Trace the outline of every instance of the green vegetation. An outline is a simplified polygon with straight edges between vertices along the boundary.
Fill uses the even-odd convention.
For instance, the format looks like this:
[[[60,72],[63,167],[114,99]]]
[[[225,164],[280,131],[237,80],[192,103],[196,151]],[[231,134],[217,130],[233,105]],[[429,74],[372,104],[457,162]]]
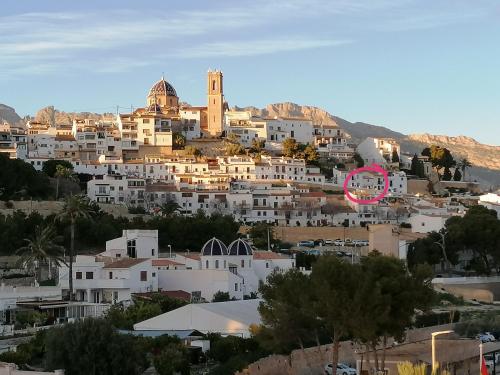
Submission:
[[[173,143],[174,149],[182,149],[185,147],[186,143],[186,137],[182,134],[178,132],[174,132],[173,135]]]
[[[420,178],[425,178],[425,171],[423,161],[419,160],[417,154],[415,154],[412,159],[411,164],[411,168],[410,172],[411,174],[419,177]]]
[[[409,267],[413,269],[416,265],[423,264],[435,265],[444,262],[447,269],[450,264],[457,264],[459,252],[468,250],[472,251],[473,258],[468,269],[480,275],[490,275],[493,269],[498,269],[500,262],[500,222],[497,218],[496,212],[479,205],[470,208],[463,217],[454,216],[447,220],[445,228],[441,233],[431,232],[427,237],[417,240],[411,244],[407,255]]]
[[[202,156],[202,152],[198,148],[189,145],[185,147],[184,150],[187,155],[191,155],[197,158],[201,156]]]
[[[49,180],[44,173],[36,171],[33,166],[18,159],[10,159],[5,153],[0,153],[0,199],[5,201],[13,199],[29,198],[36,199],[44,199],[51,195],[52,190],[50,186]]]
[[[59,166],[59,169],[64,168],[68,170],[73,171],[73,166],[69,161],[63,160],[51,159],[53,160],[48,160],[44,162],[43,163],[42,170],[47,176],[52,177],[56,177],[56,173]]]
[[[497,311],[486,312],[476,313],[471,316],[463,316],[462,320],[455,326],[455,331],[460,335],[466,337],[475,337],[478,333],[490,332],[497,335],[500,333],[500,313]]]
[[[443,180],[447,181],[451,180],[452,177],[450,169],[456,165],[456,162],[453,157],[449,150],[436,145],[433,145],[424,149],[421,154],[424,156],[428,156],[430,161],[438,174]],[[444,173],[440,174],[442,169],[444,169]]]
[[[283,156],[297,158],[301,159],[305,159],[307,164],[317,164],[319,156],[314,146],[308,144],[304,144],[298,143],[294,138],[288,138],[283,141]]]
[[[155,293],[147,298],[134,298],[134,302],[130,307],[125,308],[119,305],[113,305],[108,311],[105,318],[116,328],[129,330],[133,329],[133,325],[137,323],[170,311],[174,310],[187,304],[187,302],[183,300],[169,297],[160,293]]]
[[[229,294],[230,293],[226,292],[219,291],[215,293],[214,294],[212,301],[213,302],[221,302],[230,301],[231,299]]]
[[[292,269],[286,273],[275,273],[270,276],[266,285],[262,285],[260,291],[264,300],[259,309],[263,323],[256,336],[265,348],[277,352],[286,352],[294,348],[303,348],[314,343],[319,346],[327,337],[333,340],[332,362],[334,369],[338,360],[339,341],[350,338],[372,350],[380,344],[387,342],[388,337],[400,338],[412,324],[416,309],[426,309],[435,298],[430,283],[431,274],[428,268],[418,267],[410,275],[402,261],[375,252],[361,260],[361,264],[353,264],[340,260],[334,256],[323,256],[318,258],[309,276]],[[385,354],[383,350],[381,360],[376,358],[375,365],[378,370],[385,367]]]
[[[82,250],[88,251],[89,248],[99,249],[103,247],[105,241],[121,236],[122,229],[155,229],[159,231],[159,244],[161,249],[166,249],[169,244],[175,249],[184,250],[199,251],[205,242],[214,236],[220,239],[225,243],[229,243],[237,238],[239,225],[232,216],[215,214],[209,216],[200,211],[192,217],[186,217],[174,214],[164,217],[156,216],[146,221],[141,217],[130,219],[119,217],[115,217],[102,211],[97,204],[89,201],[89,217],[81,217],[76,219],[75,223],[74,240],[75,252]],[[28,215],[21,211],[14,211],[13,214],[5,215],[0,214],[0,233],[2,233],[2,240],[0,244],[0,255],[13,255],[17,249],[25,245],[25,239],[33,237],[33,229],[39,226],[54,225],[56,236],[61,238],[61,242],[55,242],[68,249],[71,242],[71,230],[66,221],[55,220],[57,215],[50,215],[45,218],[35,211]]]
[[[362,157],[357,153],[355,153],[353,157],[354,160],[356,164],[357,168],[360,168],[364,166],[364,161]]]

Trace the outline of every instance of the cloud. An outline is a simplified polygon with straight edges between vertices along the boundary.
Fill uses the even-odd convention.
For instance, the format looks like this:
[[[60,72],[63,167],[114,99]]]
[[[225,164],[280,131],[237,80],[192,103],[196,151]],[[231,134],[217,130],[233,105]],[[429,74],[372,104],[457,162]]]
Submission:
[[[201,44],[182,49],[172,55],[179,58],[195,58],[218,57],[229,57],[252,56],[309,49],[337,46],[353,42],[348,40],[319,40],[315,38],[308,39],[302,38],[282,38],[262,40],[219,42]]]
[[[216,3],[205,9],[202,2],[196,10],[188,11],[157,7],[137,10],[124,9],[78,12],[34,12],[0,17],[0,70],[3,76],[29,74],[33,66],[33,73],[70,70],[83,69],[105,73],[120,72],[153,64],[142,56],[166,55],[181,58],[251,56],[316,48],[326,48],[349,42],[349,35],[345,40],[315,36],[312,30],[318,22],[331,26],[330,35],[345,35],[343,24],[352,34],[361,31],[387,31],[421,29],[470,20],[472,16],[449,12],[434,13],[429,9],[420,9],[414,13],[409,5],[415,4],[415,0],[299,0],[275,1],[255,0],[251,2],[232,2],[226,7]],[[297,34],[302,30],[307,30],[307,36],[285,37],[291,31]]]

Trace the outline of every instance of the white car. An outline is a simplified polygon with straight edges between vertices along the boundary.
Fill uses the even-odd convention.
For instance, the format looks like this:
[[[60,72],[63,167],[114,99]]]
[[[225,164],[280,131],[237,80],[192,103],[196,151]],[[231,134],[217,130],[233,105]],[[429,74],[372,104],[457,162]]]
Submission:
[[[325,241],[324,239],[324,245],[330,245],[334,244],[334,241],[330,239],[326,239]]]
[[[336,246],[344,246],[344,241],[342,240],[338,240],[338,239],[334,241],[333,240],[333,244]]]
[[[487,332],[483,333],[476,336],[476,339],[480,340],[483,343],[489,342],[493,342],[497,340],[496,339],[491,333]]]
[[[341,363],[337,363],[337,368],[336,375],[357,375],[357,370],[348,366],[348,365]],[[324,370],[325,368],[325,374],[328,375],[333,375],[332,368],[332,364],[326,364]]]

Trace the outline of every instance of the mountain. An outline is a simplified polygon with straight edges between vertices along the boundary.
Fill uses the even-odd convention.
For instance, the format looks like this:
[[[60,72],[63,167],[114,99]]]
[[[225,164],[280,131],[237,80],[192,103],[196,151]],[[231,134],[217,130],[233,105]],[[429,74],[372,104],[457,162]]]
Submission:
[[[353,143],[357,143],[368,137],[387,137],[396,139],[400,144],[403,152],[411,154],[420,153],[422,149],[433,144],[448,148],[457,160],[465,157],[474,165],[466,174],[484,185],[500,185],[500,146],[483,145],[472,138],[463,136],[454,137],[438,135],[422,134],[406,135],[381,126],[358,122],[353,123],[329,113],[323,109],[311,106],[303,106],[293,103],[285,102],[266,105],[266,108],[260,109],[255,107],[235,108],[241,110],[249,110],[255,115],[265,117],[281,116],[286,117],[304,117],[313,119],[315,123],[337,125],[348,133]]]
[[[11,125],[18,125],[23,124],[23,119],[18,115],[14,109],[14,108],[8,106],[0,103],[0,124],[1,124],[5,122]]]

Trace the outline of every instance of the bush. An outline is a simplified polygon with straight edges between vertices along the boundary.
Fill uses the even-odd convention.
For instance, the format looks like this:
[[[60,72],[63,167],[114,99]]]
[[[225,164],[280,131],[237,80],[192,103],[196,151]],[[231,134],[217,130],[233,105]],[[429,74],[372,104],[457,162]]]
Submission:
[[[215,293],[213,297],[212,302],[220,302],[229,301],[230,299],[230,297],[229,292],[225,292],[219,291]]]
[[[14,206],[13,202],[11,201],[6,201],[5,203],[5,207],[8,209],[12,209]]]
[[[131,214],[146,214],[146,211],[144,207],[140,206],[132,206],[128,207],[128,213]]]

